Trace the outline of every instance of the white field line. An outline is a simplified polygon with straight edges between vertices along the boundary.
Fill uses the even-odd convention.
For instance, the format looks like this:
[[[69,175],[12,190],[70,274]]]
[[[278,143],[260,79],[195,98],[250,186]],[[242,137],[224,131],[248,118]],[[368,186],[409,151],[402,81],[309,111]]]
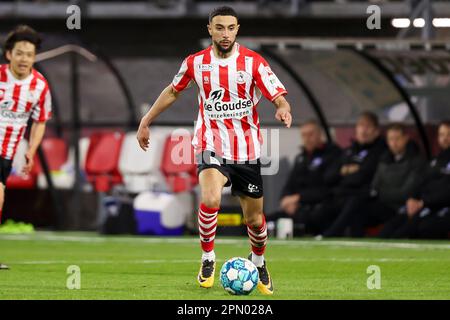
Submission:
[[[39,233],[28,235],[12,235],[0,234],[0,245],[2,240],[27,241],[41,241],[72,242],[101,243],[109,242],[124,243],[135,243],[168,244],[172,243],[179,244],[193,244],[198,245],[199,240],[195,238],[155,237],[120,237],[98,236],[89,236],[61,235],[49,233]],[[345,247],[375,248],[380,249],[393,249],[438,250],[450,250],[450,243],[421,243],[397,242],[389,242],[385,241],[381,242],[370,241],[326,240],[316,241],[318,240],[303,240],[299,239],[291,240],[287,240],[269,239],[269,246],[322,246]],[[240,239],[216,239],[216,243],[221,244],[248,245],[248,239],[244,238]]]
[[[69,265],[74,264],[84,265],[89,264],[184,264],[199,263],[201,259],[156,259],[152,260],[124,260],[120,261],[114,260],[44,260],[24,261],[20,260],[14,261],[9,261],[8,264],[13,265],[42,265],[65,264]],[[387,262],[385,263],[394,262],[437,262],[450,261],[450,259],[406,258],[344,258],[293,258],[289,259],[270,259],[270,262],[326,262],[356,263],[365,262]],[[215,260],[219,263],[225,262],[224,258]]]

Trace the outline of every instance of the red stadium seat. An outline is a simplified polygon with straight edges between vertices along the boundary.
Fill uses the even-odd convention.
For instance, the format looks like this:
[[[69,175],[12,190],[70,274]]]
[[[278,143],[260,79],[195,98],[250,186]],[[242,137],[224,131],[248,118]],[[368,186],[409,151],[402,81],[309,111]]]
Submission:
[[[171,191],[175,193],[187,191],[191,191],[198,183],[198,180],[196,172],[196,166],[194,160],[194,152],[191,143],[191,136],[184,134],[182,135],[172,135],[167,138],[165,143],[161,165],[161,170]]]
[[[379,234],[382,229],[384,225],[377,225],[379,226],[370,227],[365,230],[366,232],[366,236],[371,237],[375,237]]]
[[[6,188],[9,189],[32,189],[36,187],[37,177],[37,173],[38,175],[36,168],[38,166],[34,166],[30,174],[26,175],[23,175],[17,172],[18,173],[12,173],[9,177],[6,184]],[[37,160],[37,158],[35,158],[35,163]]]
[[[68,148],[66,143],[64,139],[52,137],[53,138],[47,138],[42,141],[41,146],[46,158],[47,164],[50,171],[57,171],[61,169],[61,168],[66,162],[68,158]],[[36,165],[36,169],[38,173],[42,172],[42,167],[40,161],[38,160],[35,165]]]
[[[58,171],[61,167],[67,160],[68,155],[68,151],[66,143],[64,139],[53,137],[49,138],[44,138],[41,144],[41,147],[44,153],[50,171]],[[8,188],[23,189],[34,188],[36,185],[37,174],[38,175],[43,172],[42,166],[38,155],[36,155],[34,161],[35,163],[31,174],[26,176],[22,176],[16,173],[12,174],[8,180],[7,184]]]
[[[29,174],[24,175],[20,172],[25,164],[25,154],[28,149],[28,141],[24,139],[18,145],[17,152],[14,159],[11,173],[7,181],[6,186],[9,189],[31,189],[36,188],[38,171],[39,169],[37,164],[38,160],[37,154],[33,160],[35,164]]]
[[[92,184],[95,190],[99,192],[107,192],[111,190],[113,186],[122,183],[122,179],[118,167],[121,148],[124,135],[122,132],[102,132],[98,133],[94,133],[90,138],[90,144],[87,152],[86,161],[86,172],[88,181]]]

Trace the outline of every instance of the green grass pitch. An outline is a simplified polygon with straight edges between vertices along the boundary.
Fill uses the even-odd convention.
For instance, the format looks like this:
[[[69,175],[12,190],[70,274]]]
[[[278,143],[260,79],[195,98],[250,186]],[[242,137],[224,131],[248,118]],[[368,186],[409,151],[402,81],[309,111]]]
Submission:
[[[199,268],[200,248],[197,237],[162,238],[148,237],[124,237],[100,236],[93,233],[68,233],[39,232],[29,235],[0,235],[0,261],[9,265],[12,270],[0,270],[0,299],[202,299],[262,299],[266,300],[275,299],[450,299],[450,241],[413,241],[337,240],[316,241],[311,239],[281,240],[270,239],[266,254],[269,269],[274,280],[275,294],[269,297],[263,296],[256,291],[245,297],[231,296],[222,289],[217,273],[225,259],[237,256],[246,257],[250,250],[248,239],[242,238],[219,237],[216,241],[217,268],[215,286],[211,289],[202,289],[197,285],[196,276]],[[68,278],[67,269],[71,265],[78,265],[81,271],[81,288],[77,290],[66,289],[66,283]],[[366,271],[370,265],[377,265],[381,272],[381,288],[369,290],[367,286],[368,278],[372,275]]]

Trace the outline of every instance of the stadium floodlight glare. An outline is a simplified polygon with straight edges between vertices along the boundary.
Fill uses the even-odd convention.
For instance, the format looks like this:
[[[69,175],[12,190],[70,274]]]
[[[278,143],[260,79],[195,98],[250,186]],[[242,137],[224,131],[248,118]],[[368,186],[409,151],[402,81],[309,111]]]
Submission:
[[[450,26],[450,18],[434,18],[433,21],[433,26],[437,28],[449,28]]]
[[[409,27],[411,23],[410,19],[406,18],[393,18],[391,22],[392,26],[396,28],[407,28]]]
[[[413,26],[417,28],[423,28],[425,25],[425,19],[421,18],[415,18],[413,22]]]

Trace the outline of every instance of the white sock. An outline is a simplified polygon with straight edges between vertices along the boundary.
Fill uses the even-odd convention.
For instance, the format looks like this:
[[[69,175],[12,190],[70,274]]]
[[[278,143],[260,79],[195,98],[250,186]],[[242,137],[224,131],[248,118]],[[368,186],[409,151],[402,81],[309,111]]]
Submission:
[[[259,256],[252,252],[252,262],[258,267],[262,267],[264,263],[264,255]]]
[[[202,257],[202,262],[206,260],[215,261],[215,257],[216,258],[214,250],[213,250],[209,252],[203,252]]]

